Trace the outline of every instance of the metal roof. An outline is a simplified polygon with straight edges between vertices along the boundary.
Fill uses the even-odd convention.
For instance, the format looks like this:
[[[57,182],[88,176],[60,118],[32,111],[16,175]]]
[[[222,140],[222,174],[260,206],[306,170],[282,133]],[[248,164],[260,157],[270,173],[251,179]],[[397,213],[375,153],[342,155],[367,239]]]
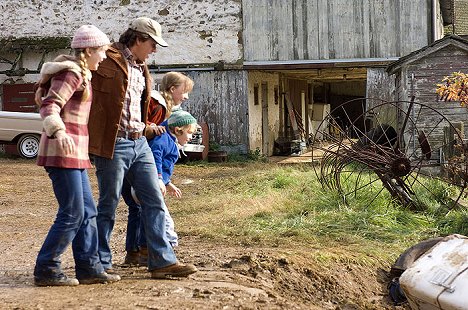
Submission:
[[[243,65],[244,69],[271,70],[305,69],[313,69],[345,67],[385,67],[390,63],[399,59],[398,57],[391,57],[387,58],[361,58],[339,59],[309,60],[272,61],[244,61]]]

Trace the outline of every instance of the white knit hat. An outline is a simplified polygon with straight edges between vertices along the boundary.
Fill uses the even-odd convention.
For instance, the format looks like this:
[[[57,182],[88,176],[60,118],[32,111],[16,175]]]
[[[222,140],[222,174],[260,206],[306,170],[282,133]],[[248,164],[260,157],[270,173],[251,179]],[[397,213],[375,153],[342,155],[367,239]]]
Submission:
[[[98,47],[110,44],[110,40],[108,38],[106,34],[105,34],[94,25],[83,25],[76,31],[71,43],[71,48],[83,48]]]

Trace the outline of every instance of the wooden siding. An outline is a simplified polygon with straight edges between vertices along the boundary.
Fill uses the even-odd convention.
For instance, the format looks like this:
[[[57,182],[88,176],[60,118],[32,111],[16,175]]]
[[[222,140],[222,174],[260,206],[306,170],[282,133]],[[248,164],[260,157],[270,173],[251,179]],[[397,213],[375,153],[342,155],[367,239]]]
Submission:
[[[367,74],[366,97],[380,99],[388,101],[393,101],[395,89],[395,77],[388,75],[384,68],[367,68]]]
[[[436,84],[440,83],[444,77],[455,71],[468,72],[468,50],[454,45],[448,45],[432,53],[427,54],[415,61],[403,66],[397,73],[397,77],[402,83],[400,88],[397,88],[396,98],[400,100],[409,100],[413,94],[415,97],[415,101],[427,105],[443,115],[452,123],[468,121],[468,114],[466,108],[460,107],[459,102],[448,102],[438,101],[435,91],[436,89]],[[435,121],[438,117],[435,112],[418,115],[418,129],[430,129],[434,127]],[[442,141],[444,133],[443,125],[439,125],[436,129],[431,132],[429,139],[431,141]],[[468,133],[468,129],[465,125],[465,137]]]
[[[468,114],[466,108],[460,107],[459,103],[455,102],[450,103],[438,101],[435,92],[436,88],[436,84],[440,83],[444,77],[455,71],[468,72],[468,51],[452,45],[446,47],[415,62],[410,64],[406,69],[407,83],[406,87],[408,95],[414,94],[417,101],[428,105],[435,109],[446,117],[452,122],[464,122],[468,121]],[[431,118],[429,117],[424,119],[430,127],[431,122]],[[436,134],[443,137],[442,129]]]
[[[319,0],[242,0],[244,27],[244,60],[249,61],[299,60],[362,58],[399,57],[407,54],[428,44],[431,36],[431,0]]]
[[[244,71],[212,71],[208,72],[196,71],[186,72],[194,81],[195,85],[189,99],[183,104],[183,108],[193,114],[199,122],[207,122],[209,129],[210,141],[213,141],[222,146],[223,150],[238,153],[246,153],[249,146],[249,131],[248,112],[247,89],[247,73]]]

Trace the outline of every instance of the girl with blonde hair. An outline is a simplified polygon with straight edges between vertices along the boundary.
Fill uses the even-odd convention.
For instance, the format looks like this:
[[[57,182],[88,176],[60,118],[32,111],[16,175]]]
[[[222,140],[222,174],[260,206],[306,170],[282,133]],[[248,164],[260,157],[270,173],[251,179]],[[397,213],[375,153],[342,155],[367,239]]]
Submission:
[[[93,25],[84,25],[77,30],[72,40],[71,45],[75,52],[74,56],[61,55],[52,62],[48,62],[43,65],[36,95],[36,99],[43,122],[43,131],[40,143],[37,164],[44,167],[52,182],[54,192],[59,206],[56,217],[37,256],[34,272],[34,281],[36,286],[72,286],[80,284],[105,283],[121,280],[119,276],[107,274],[101,265],[98,253],[98,239],[96,222],[97,210],[93,197],[86,168],[92,167],[88,155],[88,120],[92,97],[91,78],[91,70],[96,70],[101,62],[106,58],[106,51],[110,41],[104,33]],[[71,243],[73,252],[76,279],[67,277],[62,271],[60,256]]]
[[[151,99],[148,111],[148,119],[147,123],[154,128],[154,134],[146,137],[149,139],[154,138],[155,135],[159,135],[163,132],[166,132],[164,126],[160,126],[163,121],[169,118],[173,110],[181,105],[183,101],[187,100],[189,98],[188,94],[192,91],[194,83],[191,78],[179,72],[172,72],[172,71],[165,74],[162,79],[160,85],[160,91],[153,90],[151,93]]]

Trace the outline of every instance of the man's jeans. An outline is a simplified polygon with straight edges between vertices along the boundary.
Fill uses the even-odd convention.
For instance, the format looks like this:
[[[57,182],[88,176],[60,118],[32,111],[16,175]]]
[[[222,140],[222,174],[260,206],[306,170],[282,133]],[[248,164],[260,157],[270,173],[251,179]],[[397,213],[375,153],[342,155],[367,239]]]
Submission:
[[[128,180],[129,184],[134,187],[136,193],[141,203],[143,223],[147,238],[148,254],[148,269],[151,270],[167,266],[177,262],[175,254],[167,239],[165,232],[165,209],[163,197],[159,188],[156,168],[153,156],[145,137],[135,140],[130,140],[117,137],[113,159],[109,159],[97,156],[95,158],[96,173],[98,182],[100,197],[99,196],[97,221],[99,236],[99,254],[101,262],[105,269],[112,269],[112,256],[109,243],[115,220],[115,212],[119,202],[124,178]]]
[[[55,221],[51,227],[37,257],[34,275],[38,278],[44,278],[59,277],[62,272],[61,267],[60,255],[64,252],[69,244],[72,243],[72,247],[77,278],[87,278],[103,272],[103,268],[100,262],[98,254],[98,241],[96,221],[97,210],[92,195],[87,172],[85,169],[69,169],[63,168],[47,167],[46,169],[52,182],[53,187],[59,206]]]

